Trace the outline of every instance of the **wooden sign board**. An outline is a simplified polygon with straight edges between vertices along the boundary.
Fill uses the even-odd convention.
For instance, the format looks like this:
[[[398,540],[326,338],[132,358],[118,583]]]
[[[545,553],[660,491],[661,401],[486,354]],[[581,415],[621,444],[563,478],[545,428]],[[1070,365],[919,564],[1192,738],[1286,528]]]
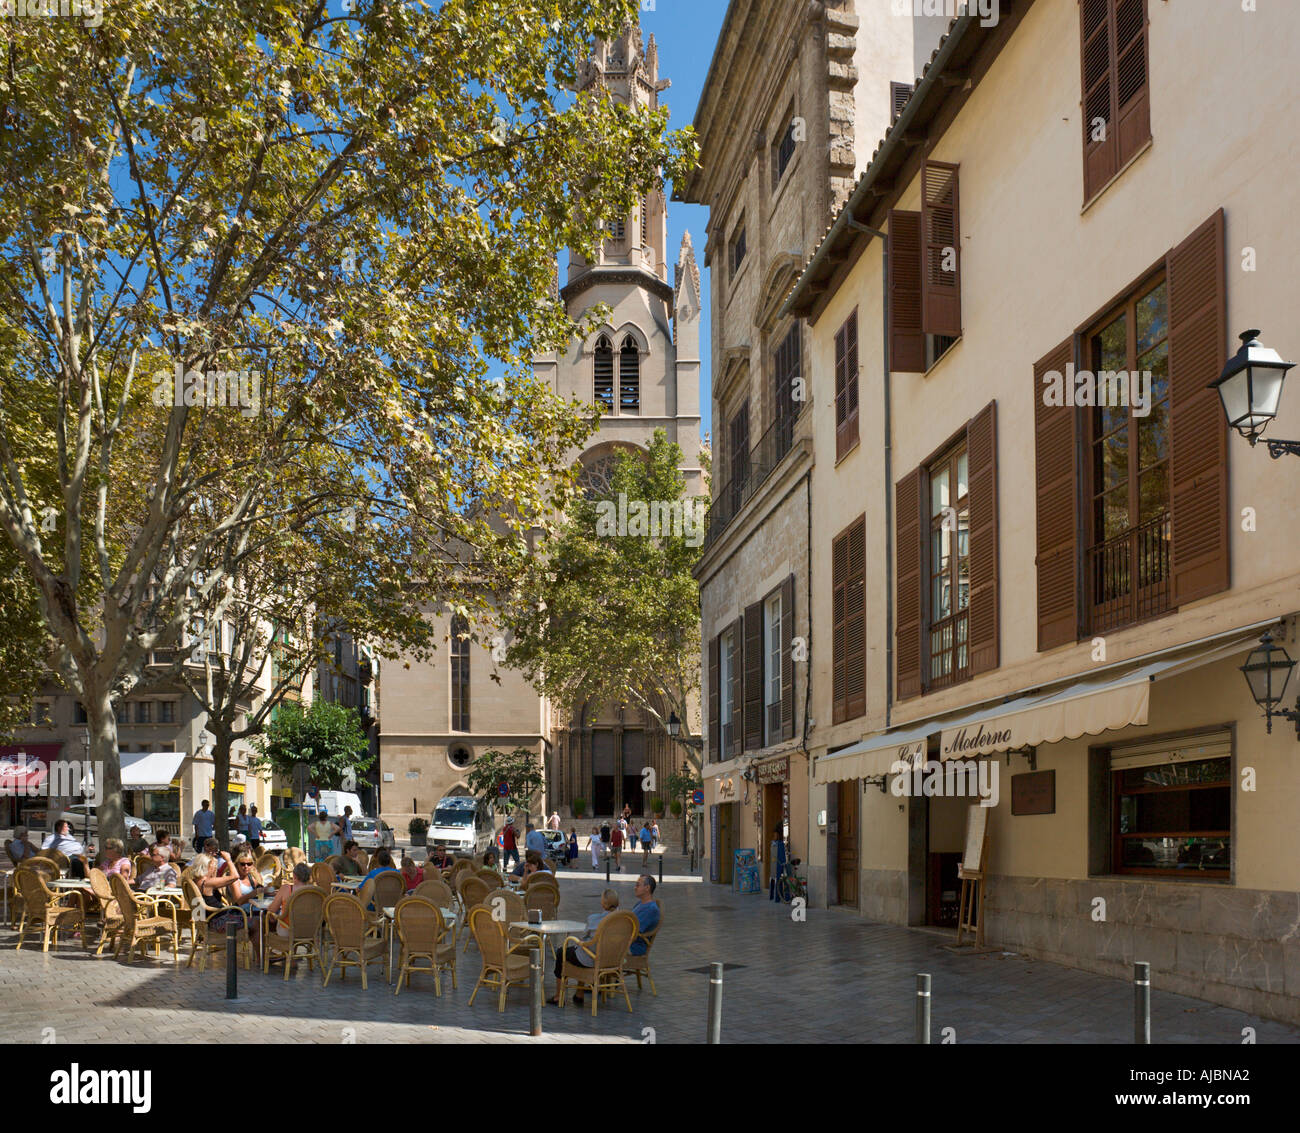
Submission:
[[[1011,815],[1024,815],[1055,814],[1055,771],[1050,769],[1011,776]]]
[[[983,855],[989,808],[974,804],[968,808],[965,848],[962,864],[963,870],[979,872],[984,868]]]

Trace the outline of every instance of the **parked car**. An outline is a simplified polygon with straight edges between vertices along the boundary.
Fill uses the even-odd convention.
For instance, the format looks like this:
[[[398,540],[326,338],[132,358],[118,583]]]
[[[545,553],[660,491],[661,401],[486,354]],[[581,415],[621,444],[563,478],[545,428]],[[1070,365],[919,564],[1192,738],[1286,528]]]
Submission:
[[[568,843],[567,836],[563,831],[545,830],[541,832],[546,842],[546,856],[554,863],[567,867],[568,861]]]
[[[99,837],[97,818],[93,804],[71,804],[62,811],[60,818],[70,822],[73,836],[84,843],[88,841],[94,843],[97,849],[103,850]],[[141,836],[151,843],[154,839],[154,832],[150,822],[129,816],[125,817],[125,826],[128,834],[132,826],[137,827]]]
[[[262,824],[261,850],[276,853],[284,852],[288,847],[288,843],[286,831],[273,821],[264,820]]]
[[[351,821],[354,839],[360,847],[369,853],[381,848],[395,849],[396,843],[393,829],[381,820],[370,818],[361,818],[353,817]]]

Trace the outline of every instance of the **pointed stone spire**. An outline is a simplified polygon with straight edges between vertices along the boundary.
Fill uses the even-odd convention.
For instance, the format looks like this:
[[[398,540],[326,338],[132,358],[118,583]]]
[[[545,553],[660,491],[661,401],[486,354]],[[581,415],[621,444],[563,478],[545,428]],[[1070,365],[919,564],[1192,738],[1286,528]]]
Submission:
[[[675,308],[681,308],[681,291],[683,283],[689,283],[690,287],[688,295],[693,304],[693,310],[698,311],[701,306],[701,294],[700,275],[690,234],[687,229],[683,235],[674,276]]]

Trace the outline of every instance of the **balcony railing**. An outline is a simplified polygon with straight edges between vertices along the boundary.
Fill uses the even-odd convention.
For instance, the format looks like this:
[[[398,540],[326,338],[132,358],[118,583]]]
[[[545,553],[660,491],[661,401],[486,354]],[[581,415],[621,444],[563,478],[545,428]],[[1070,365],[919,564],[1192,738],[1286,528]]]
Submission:
[[[1169,513],[1165,512],[1146,523],[1090,548],[1085,558],[1086,601],[1089,633],[1099,633],[1160,615],[1170,608],[1170,562],[1171,530]]]
[[[777,419],[750,450],[744,462],[737,467],[731,478],[719,488],[715,488],[714,498],[706,517],[706,529],[702,550],[707,550],[755,493],[792,447],[795,427],[798,414]]]

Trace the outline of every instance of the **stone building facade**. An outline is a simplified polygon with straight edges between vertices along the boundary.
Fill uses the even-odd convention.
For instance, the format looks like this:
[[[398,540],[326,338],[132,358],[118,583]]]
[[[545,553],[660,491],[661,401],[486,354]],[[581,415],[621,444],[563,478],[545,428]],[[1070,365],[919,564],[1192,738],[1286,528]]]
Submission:
[[[712,272],[713,493],[704,550],[695,571],[701,594],[706,726],[705,801],[709,809],[710,877],[729,884],[734,850],[756,849],[766,882],[773,831],[781,831],[795,856],[808,856],[807,798],[811,673],[807,663],[814,593],[809,536],[814,419],[834,410],[833,400],[810,380],[810,345],[798,319],[781,313],[782,303],[889,123],[896,103],[913,81],[916,57],[937,29],[932,20],[894,17],[885,4],[731,0],[694,120],[701,144],[699,168],[679,191],[681,199],[710,207],[705,260]]]

